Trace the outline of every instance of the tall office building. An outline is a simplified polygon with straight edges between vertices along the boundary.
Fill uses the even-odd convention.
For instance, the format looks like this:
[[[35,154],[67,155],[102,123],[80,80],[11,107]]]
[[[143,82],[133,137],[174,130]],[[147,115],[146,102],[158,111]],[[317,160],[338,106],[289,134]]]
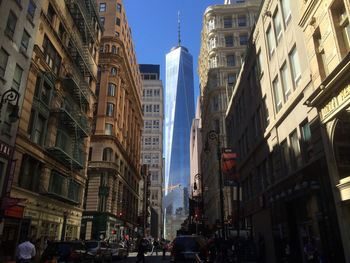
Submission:
[[[125,11],[121,0],[109,0],[107,1],[98,1],[98,8],[100,20],[105,30],[101,39],[99,64],[96,89],[97,99],[93,120],[94,128],[91,138],[91,147],[89,152],[88,177],[89,181],[85,197],[85,209],[82,222],[82,238],[108,238],[114,241],[126,236],[130,236],[135,233],[138,213],[139,186],[141,165],[140,165],[142,117],[141,102],[142,82],[132,40],[131,30],[128,25]]]
[[[254,25],[256,17],[261,0],[231,0],[222,5],[214,5],[207,8],[203,16],[203,26],[201,36],[201,47],[198,65],[198,70],[200,81],[200,87],[202,111],[201,113],[202,121],[202,135],[203,145],[207,145],[207,152],[202,154],[201,166],[203,186],[208,189],[204,194],[205,211],[209,224],[215,224],[217,220],[221,218],[221,211],[219,172],[217,157],[217,145],[220,140],[220,147],[226,147],[226,139],[225,116],[228,101],[232,94],[238,73],[241,67],[241,61],[245,54],[246,49],[251,29]],[[232,194],[231,187],[224,187],[223,192],[223,207],[224,213],[223,218],[227,219],[229,215],[232,215]],[[216,140],[210,140],[208,137],[209,132],[214,130],[218,136]]]
[[[164,110],[163,89],[163,85],[160,79],[160,65],[141,64],[140,67],[141,77],[143,81],[143,87],[142,106],[144,114],[144,128],[142,136],[141,163],[149,165],[150,183],[150,204],[151,210],[150,217],[150,234],[154,237],[161,237],[163,217],[162,208],[162,203],[163,165],[163,161],[162,157],[163,153],[163,130]],[[147,215],[143,215],[144,218]]]
[[[172,238],[180,227],[183,220],[188,215],[188,206],[187,202],[188,198],[188,190],[190,174],[190,157],[189,153],[190,135],[191,124],[194,117],[194,98],[193,75],[193,60],[192,56],[185,47],[181,46],[179,41],[178,46],[174,47],[166,56],[166,73],[165,106],[165,196],[164,205],[166,216],[165,234],[167,238]]]

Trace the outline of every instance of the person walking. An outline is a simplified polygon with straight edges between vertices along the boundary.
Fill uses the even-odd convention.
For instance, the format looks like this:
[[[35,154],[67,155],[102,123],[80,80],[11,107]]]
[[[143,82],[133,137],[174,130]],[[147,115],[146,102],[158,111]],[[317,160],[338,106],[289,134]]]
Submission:
[[[33,260],[36,254],[36,250],[34,244],[30,242],[30,238],[28,237],[27,237],[24,242],[20,243],[17,248],[16,254],[17,260],[18,263],[29,263],[33,262]]]
[[[162,238],[160,242],[160,243],[162,250],[162,259],[164,260],[166,256],[167,244],[166,240],[163,238]]]
[[[137,255],[137,259],[136,263],[140,262],[145,263],[145,255],[147,244],[147,240],[143,238],[141,238],[138,244],[137,250],[138,254]]]
[[[152,244],[152,250],[150,255],[153,255],[153,252],[155,252],[157,257],[158,253],[159,243],[158,239],[155,238]]]

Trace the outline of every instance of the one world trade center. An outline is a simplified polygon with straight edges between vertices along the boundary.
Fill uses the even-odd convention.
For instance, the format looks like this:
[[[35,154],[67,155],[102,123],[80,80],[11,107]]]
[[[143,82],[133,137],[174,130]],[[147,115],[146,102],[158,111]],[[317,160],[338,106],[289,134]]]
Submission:
[[[194,117],[194,97],[193,74],[193,58],[186,48],[182,46],[179,38],[178,46],[174,47],[166,56],[166,75],[165,98],[165,139],[164,143],[165,167],[165,192],[163,206],[165,210],[165,230],[164,228],[166,238],[171,240],[176,236],[176,231],[180,229],[181,225],[188,215],[188,195],[190,172],[190,161],[189,150],[191,122]]]

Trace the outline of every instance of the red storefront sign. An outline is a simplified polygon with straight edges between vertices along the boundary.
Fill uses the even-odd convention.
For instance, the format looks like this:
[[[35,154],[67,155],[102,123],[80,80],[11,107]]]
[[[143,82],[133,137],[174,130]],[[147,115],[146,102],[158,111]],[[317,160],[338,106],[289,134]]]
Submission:
[[[15,218],[19,218],[17,219],[23,218],[24,208],[24,206],[14,205],[7,209],[5,209],[4,214],[5,216]]]

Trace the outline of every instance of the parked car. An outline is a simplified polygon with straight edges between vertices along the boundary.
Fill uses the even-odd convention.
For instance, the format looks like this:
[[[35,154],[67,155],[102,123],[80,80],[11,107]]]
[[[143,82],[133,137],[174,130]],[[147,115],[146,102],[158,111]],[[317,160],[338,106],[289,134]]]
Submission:
[[[93,258],[87,251],[85,245],[83,241],[55,241],[53,242],[49,242],[46,248],[41,256],[40,261],[42,263],[50,262],[54,260],[61,263],[82,262],[94,262]]]
[[[175,263],[184,262],[199,262],[196,260],[200,259],[202,262],[206,262],[208,257],[207,250],[207,242],[205,238],[201,236],[197,235],[185,235],[176,237],[172,243],[171,248],[171,262],[177,262]]]
[[[90,241],[85,241],[85,245],[88,253],[94,257],[95,262],[98,261],[103,262],[108,261],[112,261],[112,251],[110,247],[107,243],[108,242],[97,240],[88,240]]]

